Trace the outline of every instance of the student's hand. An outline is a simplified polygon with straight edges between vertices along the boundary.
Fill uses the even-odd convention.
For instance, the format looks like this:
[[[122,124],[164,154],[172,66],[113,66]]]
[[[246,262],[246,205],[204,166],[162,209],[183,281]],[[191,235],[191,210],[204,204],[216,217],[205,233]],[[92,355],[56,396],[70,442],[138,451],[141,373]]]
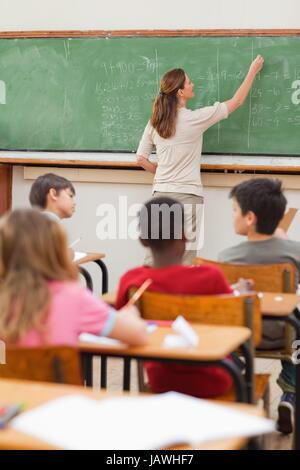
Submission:
[[[284,239],[288,240],[289,238],[287,234],[284,230],[285,229],[283,229],[279,227],[277,227],[274,233],[274,237],[282,239]]]
[[[151,173],[155,174],[157,168],[157,164],[155,164],[149,161],[148,159],[141,155],[137,155],[136,158],[137,165],[141,166],[144,170],[148,171]]]
[[[140,314],[138,309],[134,305],[129,307],[124,307],[117,313],[117,317],[113,328],[109,336],[113,338],[134,346],[141,346],[147,343],[148,339],[147,326],[146,322],[140,318]]]
[[[120,310],[123,316],[124,314],[126,315],[130,318],[140,318],[140,313],[137,307],[133,305],[133,306],[126,307],[126,306],[121,309]]]
[[[233,286],[235,291],[236,291],[240,294],[246,294],[250,292],[253,292],[254,290],[255,285],[254,280],[250,279],[239,278],[237,283]]]
[[[250,66],[249,71],[250,71],[255,75],[263,68],[264,60],[264,59],[261,55],[257,55],[257,56],[253,61]]]

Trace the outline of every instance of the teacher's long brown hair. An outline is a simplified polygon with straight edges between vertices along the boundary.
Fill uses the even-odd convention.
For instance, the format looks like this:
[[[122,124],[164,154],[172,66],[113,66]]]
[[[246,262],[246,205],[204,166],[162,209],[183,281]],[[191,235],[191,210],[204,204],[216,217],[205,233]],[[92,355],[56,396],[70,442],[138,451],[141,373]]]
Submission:
[[[152,126],[162,138],[169,138],[174,135],[176,128],[177,109],[178,107],[177,93],[179,89],[183,89],[186,77],[184,70],[179,68],[177,68],[167,72],[160,81],[160,91],[154,102],[151,119],[150,120]]]

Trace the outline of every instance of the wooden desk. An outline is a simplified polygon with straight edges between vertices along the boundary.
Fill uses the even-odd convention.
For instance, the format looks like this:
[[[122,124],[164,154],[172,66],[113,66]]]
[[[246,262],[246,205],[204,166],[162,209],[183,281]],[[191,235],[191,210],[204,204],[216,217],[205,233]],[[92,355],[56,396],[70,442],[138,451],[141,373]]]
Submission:
[[[260,298],[261,307],[261,311],[264,319],[270,321],[284,321],[292,325],[296,332],[296,339],[300,339],[300,317],[295,310],[300,303],[300,296],[296,294],[263,292],[258,294]],[[300,451],[300,393],[297,391],[300,391],[300,367],[297,363],[296,368],[296,390],[297,392],[296,397],[295,434],[295,448]],[[114,305],[116,300],[116,292],[112,292],[105,295],[104,300],[109,304]]]
[[[130,389],[130,363],[131,359],[147,360],[165,362],[176,362],[191,365],[196,364],[205,366],[218,365],[227,370],[232,376],[236,389],[237,401],[247,402],[247,394],[244,379],[239,369],[232,361],[227,359],[231,353],[241,347],[248,361],[248,366],[252,371],[252,357],[248,350],[247,341],[251,335],[251,331],[247,327],[225,326],[212,326],[193,323],[193,327],[199,336],[199,343],[196,347],[186,348],[167,348],[163,347],[163,342],[166,335],[175,333],[170,327],[159,327],[149,335],[149,340],[148,344],[142,347],[132,347],[125,345],[105,345],[86,343],[79,343],[79,349],[83,358],[84,374],[87,385],[92,385],[92,360],[93,356],[101,356],[101,387],[106,389],[106,363],[107,357],[119,357],[124,358],[123,390],[126,391]]]
[[[75,262],[76,264],[80,265],[85,263],[97,261],[98,259],[102,259],[105,258],[105,254],[101,253],[86,253],[86,255]]]
[[[284,215],[278,226],[278,228],[280,228],[287,232],[298,210],[297,208],[289,208],[287,212]]]
[[[253,395],[254,379],[253,358],[253,354],[249,351],[244,348],[246,347],[242,347],[242,351],[244,355],[245,359],[246,367],[246,378],[249,397],[249,402],[252,403],[253,401]],[[114,307],[115,307],[116,303],[116,299],[117,293],[115,292],[110,292],[102,296],[102,300],[103,300],[110,305]]]
[[[10,404],[21,402],[26,403],[26,411],[43,404],[50,400],[64,396],[80,393],[96,400],[100,400],[108,397],[108,393],[101,391],[96,391],[78,386],[61,385],[36,382],[0,379],[0,389],[1,403]],[[55,448],[51,445],[30,436],[14,430],[8,426],[8,427],[0,431],[0,449],[18,450],[22,449],[29,450],[40,450],[45,449],[50,450]],[[231,439],[211,442],[194,448],[190,447],[176,447],[173,449],[182,449],[191,450],[195,449],[204,450],[234,450],[239,449],[245,446],[247,442],[247,438],[233,438]],[[219,403],[223,405],[232,407],[234,409],[258,416],[263,416],[263,412],[259,407],[252,405]],[[109,394],[109,396],[121,395],[119,394]],[[103,429],[105,429],[105,423],[103,423]]]
[[[98,265],[101,270],[102,274],[102,294],[107,293],[108,289],[108,271],[103,259],[106,255],[102,253],[87,253],[85,257],[82,258],[75,262],[80,268],[81,274],[85,277],[88,288],[93,292],[93,284],[92,279],[90,275],[86,269],[82,268],[82,264],[93,262]]]
[[[102,300],[113,307],[115,307],[116,303],[117,292],[107,292],[101,296]]]
[[[260,298],[261,310],[264,317],[271,316],[281,316],[289,316],[294,310],[300,302],[300,296],[296,294],[284,293],[277,293],[263,292],[258,294],[259,298]]]
[[[260,298],[262,314],[265,320],[274,321],[283,321],[289,324],[294,328],[296,335],[296,340],[300,340],[300,319],[299,312],[294,311],[300,302],[300,296],[296,294],[276,293],[268,293],[264,292],[258,294]],[[300,364],[295,364],[296,370],[296,398],[295,421],[295,449],[300,451]]]

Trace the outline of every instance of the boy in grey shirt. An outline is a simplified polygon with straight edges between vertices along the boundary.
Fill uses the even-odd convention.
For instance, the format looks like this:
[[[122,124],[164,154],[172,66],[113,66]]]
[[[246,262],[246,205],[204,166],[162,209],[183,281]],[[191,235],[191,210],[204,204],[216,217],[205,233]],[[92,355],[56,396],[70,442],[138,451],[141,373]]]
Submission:
[[[287,263],[293,263],[300,273],[300,242],[287,239],[278,238],[276,234],[270,238],[255,241],[248,237],[248,240],[237,245],[224,250],[220,253],[218,257],[220,261],[241,264],[264,264]]]
[[[277,229],[278,225],[284,214],[287,202],[281,187],[281,181],[267,178],[254,178],[235,186],[229,194],[233,201],[233,220],[235,232],[240,235],[248,236],[246,241],[222,251],[219,255],[219,261],[241,264],[256,264],[293,263],[300,273],[300,242],[288,240],[286,236]],[[282,389],[283,393],[278,409],[278,430],[284,433],[289,433],[293,431],[293,421],[295,401],[295,365],[288,361],[282,361],[282,370],[277,382]],[[261,345],[262,349],[284,346],[284,323],[273,322],[263,322],[263,341]]]

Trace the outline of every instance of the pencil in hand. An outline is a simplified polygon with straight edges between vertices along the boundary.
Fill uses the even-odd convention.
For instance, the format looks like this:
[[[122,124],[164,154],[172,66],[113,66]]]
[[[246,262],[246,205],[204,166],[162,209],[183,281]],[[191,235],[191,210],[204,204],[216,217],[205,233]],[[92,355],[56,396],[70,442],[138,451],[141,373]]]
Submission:
[[[77,243],[79,243],[82,237],[80,237],[78,238],[72,242],[69,246],[69,248],[73,248]]]
[[[152,279],[148,279],[144,281],[144,282],[129,300],[125,306],[124,308],[127,307],[133,306],[150,285],[153,282]]]

